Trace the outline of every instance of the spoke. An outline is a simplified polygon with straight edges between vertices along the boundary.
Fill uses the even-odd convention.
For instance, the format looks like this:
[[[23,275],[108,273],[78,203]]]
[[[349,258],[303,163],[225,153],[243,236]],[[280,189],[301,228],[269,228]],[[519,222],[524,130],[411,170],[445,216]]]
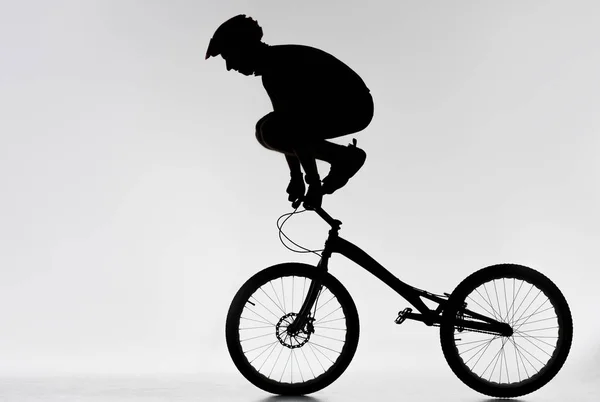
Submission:
[[[318,323],[323,324],[337,321],[344,320],[345,320],[345,317],[341,317],[343,318],[339,318],[326,321],[322,321],[323,318],[322,318],[314,323],[315,328],[317,326],[316,324]]]
[[[471,370],[473,371],[489,347],[492,343],[492,341],[496,339],[498,337],[495,337],[489,342],[483,351],[481,355],[475,363]],[[483,373],[482,374],[483,376]]]
[[[266,321],[261,321],[253,319],[252,319],[245,317],[240,317],[240,319],[242,319],[255,322],[261,323],[268,324],[272,327],[274,324],[271,323]]]
[[[520,325],[519,328],[524,325],[529,325],[535,323],[541,322],[549,320],[553,320],[557,319],[557,316],[553,316],[548,318],[537,320],[529,322],[526,322]]]
[[[327,336],[319,334],[315,332],[313,335],[314,336],[318,336],[324,338],[330,339],[335,341],[344,343],[346,341],[344,340],[343,340]]]
[[[536,313],[526,317],[528,317],[528,318],[534,315],[536,315],[544,313],[549,310],[554,310],[554,306],[549,306],[551,307],[546,308],[541,311],[539,311]],[[546,301],[548,301],[547,299]]]
[[[493,280],[494,289],[495,291],[496,299],[498,306],[498,315],[500,318],[502,317],[501,306],[499,301],[497,289],[496,284],[496,280]]]
[[[256,336],[242,340],[240,340],[240,343],[255,339],[262,338],[268,336],[273,336],[273,335],[270,331],[269,333],[264,335]]]
[[[304,378],[303,376],[301,367],[300,367],[297,354],[293,355],[295,356],[296,362],[301,378],[302,382],[304,382]],[[291,351],[294,352],[294,350]]]
[[[536,337],[529,335],[525,334],[518,337],[529,340],[529,338],[531,338],[550,347],[554,349],[556,349],[556,346],[542,340],[538,339],[538,337]],[[558,338],[553,338],[556,339]]]
[[[269,358],[276,349],[277,347],[278,342],[273,344],[275,345],[271,350],[271,351],[263,363],[258,370],[259,373],[260,371],[264,365],[268,360]]]
[[[495,319],[499,319],[498,318],[494,310],[494,308],[489,301],[489,294],[487,299],[482,295],[478,289],[475,289],[475,291],[490,308],[491,308],[492,312],[488,311],[485,307],[478,303],[472,298],[471,299],[485,311],[489,314],[493,315]],[[485,287],[485,283],[484,285],[484,289],[486,290],[486,294],[487,294],[487,290]],[[467,296],[470,297],[472,296]]]
[[[457,343],[455,341],[455,345],[457,346],[461,346],[469,344],[487,342],[491,341],[487,339],[484,340],[470,341],[469,342]]]
[[[315,323],[319,323],[324,319],[335,313],[337,311],[341,309],[342,308],[341,306],[339,307],[335,310],[331,312],[315,322]]]
[[[267,346],[271,346],[274,344],[278,343],[277,339],[276,341],[269,343],[266,344],[261,346],[255,347],[251,349],[243,351],[244,354],[249,354],[249,353],[259,349],[263,348]],[[269,349],[267,348],[257,356],[256,357],[260,356],[263,353],[267,350]]]
[[[285,309],[281,307],[282,305],[282,304],[279,298],[278,294],[275,289],[271,280],[269,283],[270,284],[272,288],[276,298],[278,302],[278,306],[282,312],[283,310],[284,314],[286,314]]]
[[[521,306],[527,298],[527,297],[533,288],[533,284],[531,284],[531,286],[529,290],[519,305],[515,311],[513,311],[513,321],[515,316],[519,310]]]
[[[285,348],[282,347],[276,360],[274,363],[270,373],[269,372],[268,378],[271,378],[271,375],[280,357],[282,353]]]
[[[556,326],[553,326],[555,327],[550,327],[538,329],[533,330],[519,331],[519,333],[535,332],[538,331],[546,330],[551,329],[556,329],[560,327]]]
[[[334,361],[330,359],[327,355],[323,354],[325,353],[319,349],[314,348],[314,346],[323,346],[310,342],[312,343],[309,343],[313,348],[315,350],[325,357],[328,360],[333,364],[335,363]],[[333,349],[325,348],[326,349],[332,350]]]
[[[472,350],[479,348],[480,350],[484,348],[485,347],[485,343],[470,348],[459,353],[459,355],[462,355],[467,353]],[[496,338],[494,338],[490,340],[482,341],[483,342],[490,343]],[[479,351],[473,355],[465,364],[473,358]]]
[[[524,317],[522,315],[516,322],[522,321],[517,328],[518,329],[523,325],[532,317],[537,314],[538,310],[543,306],[550,300],[548,299],[547,299],[531,314]],[[515,323],[512,324],[515,325]]]
[[[314,347],[310,344],[312,343],[309,343],[307,344],[315,357],[319,364],[323,370],[324,373],[326,371],[317,355],[316,354],[314,350]]]
[[[535,336],[536,339],[542,339],[540,338],[551,339],[556,339],[559,337],[557,336]],[[530,336],[532,335],[527,335],[525,334],[521,335],[513,334],[513,337],[519,337]],[[519,334],[523,331],[519,331],[518,334]]]
[[[292,301],[291,299],[292,304],[291,311],[294,312],[294,292],[295,276],[292,276]]]
[[[270,309],[265,306],[253,296],[251,297],[266,310],[270,313],[271,313],[278,321],[280,317],[271,311]]]
[[[312,368],[309,361],[308,360],[304,351],[304,348],[301,348],[300,350],[302,353],[305,359],[314,378],[316,377]]]
[[[277,325],[271,322],[267,319],[262,316],[253,310],[246,306],[243,308],[245,308],[253,313],[257,315],[269,324],[274,326]]]
[[[522,287],[525,282],[523,281],[522,280],[518,290],[517,291],[516,296],[514,293],[514,277],[513,279],[513,300],[511,308],[513,313],[512,315],[511,322],[514,322],[514,317],[516,313],[516,311],[514,308],[514,304],[516,301]]]
[[[525,348],[523,347],[520,348],[520,349],[528,354],[540,363],[542,366],[543,368],[545,365],[545,363],[540,360],[534,355]],[[531,362],[529,363],[535,368]],[[526,359],[526,360],[530,361],[527,359]]]
[[[518,362],[519,360],[517,354],[517,349],[513,342],[513,347],[515,351],[515,357],[517,369],[518,374],[519,382],[521,382],[521,379],[519,366]]]
[[[527,370],[526,366],[523,360],[523,357],[531,366],[535,371],[535,366],[533,366],[526,356],[523,355],[515,342],[513,342],[513,340],[509,338],[509,339],[515,348],[515,350],[521,358],[521,362],[524,369],[528,378],[530,377]]]
[[[552,304],[551,306],[544,309],[526,317],[525,320],[526,320],[534,315],[538,315],[550,310],[554,310],[554,306]],[[513,325],[517,323],[515,322],[513,322]]]
[[[279,310],[283,312],[283,314],[286,314],[286,312],[281,308],[279,304],[274,301],[263,289],[262,286],[260,289]]]
[[[492,311],[494,312],[494,316],[497,320],[499,318],[496,314],[495,309],[496,308],[494,308],[485,283],[484,282],[483,286],[488,299],[488,303],[492,309]]]
[[[315,342],[313,342],[309,343],[315,346],[319,346],[321,348],[326,349],[335,353],[340,354],[342,353],[340,352],[330,348],[323,345],[319,344]]]
[[[523,312],[521,315],[515,322],[517,322],[521,321],[522,317],[524,316],[527,311],[539,296],[542,292],[540,289],[538,293],[535,297],[530,303],[527,307]],[[545,304],[545,302],[541,304]],[[535,311],[537,311],[536,309]],[[539,307],[538,308],[539,310]]]
[[[503,344],[500,350],[500,357],[499,378],[499,383],[502,383],[502,367],[504,360],[504,352],[503,354],[504,348],[504,344]]]
[[[281,282],[282,294],[282,298],[285,312],[286,311],[287,311],[285,300],[285,293],[283,285],[283,277],[280,277]]]
[[[504,292],[505,299],[506,316],[507,318],[509,313],[507,301],[506,288],[505,278],[503,278]],[[506,321],[506,319],[502,320],[505,321]]]
[[[530,340],[529,341],[529,337],[523,337],[522,339],[526,340],[527,341],[541,351],[551,358],[553,356],[547,352],[537,345],[535,344]]]
[[[492,363],[492,362],[496,361],[496,363],[494,365],[490,374],[490,379],[489,377],[488,381],[491,380],[491,376],[498,362],[501,349],[499,349],[497,353],[494,356],[486,368],[482,373],[482,378],[483,376],[489,367]]]
[[[477,365],[485,353],[492,343],[497,337],[493,337],[495,338],[490,339],[486,346],[482,345],[481,344],[481,349],[479,350],[465,362],[465,365],[471,361],[476,356],[481,352],[481,354],[473,366],[474,367],[470,370],[474,370]]]
[[[249,363],[251,364],[268,350],[271,349],[272,346],[277,344],[279,342],[277,341],[267,345],[270,346],[264,350],[253,359]],[[244,352],[245,354],[250,353],[250,352],[265,346],[268,346],[266,345],[260,346],[262,347],[252,349]]]
[[[480,307],[487,313],[491,315],[497,320],[498,318],[495,312],[491,312],[489,311],[475,300],[470,297],[472,296],[468,296],[472,301]]]
[[[305,298],[305,294],[306,280],[308,278],[304,277],[303,289],[302,294],[302,299],[301,301],[303,302]]]
[[[333,295],[327,302],[323,304],[319,307],[318,307],[316,311],[317,311],[326,305],[332,300],[335,299],[335,295]]]
[[[267,326],[253,327],[239,328],[240,331],[256,329],[263,329],[267,328],[272,329],[272,325]]]
[[[507,382],[510,383],[510,380],[508,368],[508,363],[506,357],[506,352],[503,345],[503,350],[505,366],[506,368]]]
[[[325,329],[334,330],[343,331],[347,331],[347,329],[345,328],[340,328],[326,327],[318,325],[314,325],[315,328]]]
[[[285,373],[285,369],[286,369],[288,364],[290,360],[292,355],[291,356],[291,351],[290,354],[282,371],[282,372],[279,382],[282,382],[283,376]]]

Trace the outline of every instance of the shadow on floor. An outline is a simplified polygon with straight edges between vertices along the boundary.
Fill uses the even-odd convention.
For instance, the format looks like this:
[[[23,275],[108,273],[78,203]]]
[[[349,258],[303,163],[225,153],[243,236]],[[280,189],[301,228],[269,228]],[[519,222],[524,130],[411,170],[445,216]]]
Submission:
[[[322,400],[311,396],[271,396],[269,397],[263,398],[256,401],[257,402],[319,402]]]

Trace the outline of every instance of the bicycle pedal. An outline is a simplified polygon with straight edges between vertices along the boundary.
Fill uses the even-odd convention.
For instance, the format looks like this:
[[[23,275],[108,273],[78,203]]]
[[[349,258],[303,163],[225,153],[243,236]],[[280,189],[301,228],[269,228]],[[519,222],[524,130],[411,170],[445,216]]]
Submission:
[[[398,313],[398,317],[395,319],[395,323],[397,324],[401,324],[406,320],[406,316],[407,314],[412,312],[412,308],[405,308],[405,309],[401,311]]]

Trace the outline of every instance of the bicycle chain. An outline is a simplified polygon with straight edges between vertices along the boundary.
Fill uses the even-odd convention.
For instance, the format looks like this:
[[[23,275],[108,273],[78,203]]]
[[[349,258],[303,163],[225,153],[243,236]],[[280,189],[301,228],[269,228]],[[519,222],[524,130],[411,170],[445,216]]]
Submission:
[[[497,333],[486,331],[474,329],[465,329],[460,327],[455,327],[455,331],[456,330],[461,333],[464,331],[481,333],[486,334],[498,336],[499,334]],[[435,324],[432,326],[439,327],[441,326],[439,324]],[[463,329],[461,330],[459,330],[459,328]]]
[[[500,334],[487,331],[480,330],[474,329],[466,329],[465,331],[464,327],[461,331],[458,332],[462,333],[464,331],[474,332],[486,334],[492,335],[499,336],[499,335]],[[500,336],[502,336],[501,334]]]

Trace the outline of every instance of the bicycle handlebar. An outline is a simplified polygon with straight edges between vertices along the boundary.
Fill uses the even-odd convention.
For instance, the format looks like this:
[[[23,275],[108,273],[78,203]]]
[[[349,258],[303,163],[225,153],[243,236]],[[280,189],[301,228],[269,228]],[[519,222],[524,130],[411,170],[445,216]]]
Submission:
[[[325,211],[320,206],[315,208],[309,206],[308,209],[305,203],[305,210],[311,210],[315,212],[327,223],[334,229],[339,230],[342,222],[333,218]],[[304,197],[300,197],[300,198],[292,203],[292,208],[299,208],[300,204],[304,202]]]

